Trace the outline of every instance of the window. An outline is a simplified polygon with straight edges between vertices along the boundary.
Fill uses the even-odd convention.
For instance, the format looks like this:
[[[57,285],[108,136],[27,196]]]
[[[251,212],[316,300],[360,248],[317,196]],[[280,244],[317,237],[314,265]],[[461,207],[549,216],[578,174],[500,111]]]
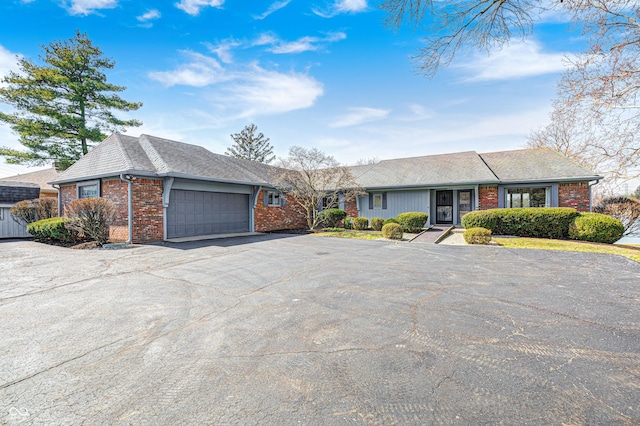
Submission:
[[[89,182],[79,183],[77,186],[77,199],[87,198],[100,197],[99,188],[99,181],[91,181]]]
[[[322,202],[322,210],[328,209],[339,208],[339,202],[336,198],[336,196],[329,196],[327,197],[323,197]]]
[[[0,221],[4,220],[4,208],[1,208],[0,206]]]
[[[267,191],[267,205],[270,206],[280,206],[281,204],[281,199],[280,194],[276,191]]]
[[[505,189],[505,207],[510,208],[539,207],[546,207],[550,205],[548,198],[549,194],[548,188],[542,187],[532,187],[528,188],[509,188]]]
[[[382,209],[383,207],[383,198],[382,194],[374,194],[373,197],[373,208],[376,209]]]

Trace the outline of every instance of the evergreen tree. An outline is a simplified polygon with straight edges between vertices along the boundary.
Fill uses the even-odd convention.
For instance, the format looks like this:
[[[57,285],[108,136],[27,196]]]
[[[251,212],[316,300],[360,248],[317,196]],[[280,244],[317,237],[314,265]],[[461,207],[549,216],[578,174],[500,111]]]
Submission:
[[[63,170],[89,151],[90,145],[101,142],[107,135],[102,131],[120,131],[129,126],[141,126],[141,121],[119,119],[112,114],[111,110],[130,111],[139,109],[143,104],[125,101],[114,92],[123,92],[126,87],[109,84],[103,70],[114,68],[115,62],[102,56],[102,51],[94,45],[87,35],[76,31],[76,36],[68,40],[58,41],[42,46],[43,52],[39,57],[43,64],[39,65],[28,59],[22,58],[17,62],[21,72],[11,72],[1,80],[5,86],[0,88],[0,101],[13,106],[15,113],[0,113],[0,121],[9,125],[20,137],[20,143],[28,149],[23,151],[5,147],[0,148],[0,155],[5,157],[7,163],[35,165],[56,161]]]
[[[265,137],[262,133],[255,134],[257,127],[255,124],[246,125],[240,133],[230,135],[234,142],[234,144],[226,150],[225,154],[239,158],[269,164],[276,158],[273,154],[273,146],[269,143],[270,139]]]

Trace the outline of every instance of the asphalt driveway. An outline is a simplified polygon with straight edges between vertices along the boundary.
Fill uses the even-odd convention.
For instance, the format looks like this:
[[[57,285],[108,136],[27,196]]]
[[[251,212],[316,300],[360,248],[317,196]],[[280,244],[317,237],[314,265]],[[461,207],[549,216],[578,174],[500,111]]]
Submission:
[[[118,250],[73,250],[26,242],[0,242],[0,424],[472,424],[640,424],[640,265],[622,257],[579,253],[513,250],[490,247],[445,246],[346,240],[305,236],[266,235],[205,242],[142,246]]]

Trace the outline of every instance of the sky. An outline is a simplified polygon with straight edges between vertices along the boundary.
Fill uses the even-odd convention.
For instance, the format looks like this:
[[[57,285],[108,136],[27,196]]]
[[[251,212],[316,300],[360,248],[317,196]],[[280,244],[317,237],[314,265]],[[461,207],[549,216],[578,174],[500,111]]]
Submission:
[[[366,159],[386,159],[466,151],[489,152],[524,148],[528,133],[547,124],[557,82],[564,68],[563,58],[584,48],[582,40],[559,15],[544,16],[529,39],[516,41],[493,53],[465,51],[431,80],[419,74],[413,57],[422,45],[425,34],[408,26],[397,31],[384,25],[385,15],[372,0],[283,0],[251,1],[221,0],[4,0],[0,2],[0,76],[16,69],[17,56],[39,61],[42,45],[74,37],[76,29],[84,33],[116,64],[114,70],[106,70],[108,82],[128,87],[120,95],[127,100],[144,103],[138,111],[116,113],[119,117],[140,119],[144,125],[126,130],[129,135],[147,134],[198,145],[222,155],[232,143],[230,136],[252,122],[269,138],[277,156],[285,158],[291,146],[316,147],[347,165]],[[0,146],[23,148],[8,126],[0,124]],[[0,178],[37,169],[8,165],[0,159]],[[1,111],[10,112],[10,107],[0,104]]]

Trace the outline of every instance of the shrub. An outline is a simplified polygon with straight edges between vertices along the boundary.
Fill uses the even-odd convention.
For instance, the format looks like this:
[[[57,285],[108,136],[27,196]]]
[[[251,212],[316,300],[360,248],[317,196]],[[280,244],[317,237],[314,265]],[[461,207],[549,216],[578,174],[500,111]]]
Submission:
[[[39,220],[51,218],[57,216],[57,198],[49,197],[20,201],[10,208],[10,212],[15,221],[20,223],[27,224],[35,222]]]
[[[493,231],[496,227],[497,221],[497,217],[494,210],[479,210],[475,211],[471,211],[463,216],[461,222],[462,226],[466,229],[475,228],[484,228]]]
[[[585,241],[611,244],[620,239],[624,232],[624,225],[617,219],[610,216],[598,213],[582,213],[574,220],[569,229],[569,234],[570,238]]]
[[[384,224],[384,219],[380,218],[374,218],[370,220],[371,228],[376,231],[381,231],[382,228]]]
[[[27,231],[33,236],[36,241],[46,242],[51,241],[56,241],[64,243],[70,243],[76,241],[78,238],[78,234],[76,231],[68,229],[65,225],[69,220],[68,218],[54,217],[33,222],[27,225]]]
[[[473,228],[469,228],[465,230],[463,236],[465,241],[469,244],[488,244],[491,240],[492,231],[488,229],[480,227],[475,227]]]
[[[401,225],[394,223],[388,223],[382,226],[382,234],[384,238],[398,240],[402,239],[403,235],[403,231]]]
[[[619,196],[617,197],[609,197],[602,200],[593,208],[593,212],[609,215],[619,220],[623,225],[625,229],[625,234],[630,234],[640,232],[640,202],[637,198],[625,196]]]
[[[107,199],[103,198],[86,198],[73,201],[65,210],[65,214],[70,218],[66,224],[67,228],[74,230],[96,242],[98,245],[102,245],[108,241],[109,233],[109,228],[113,222],[115,217],[115,205]]]
[[[399,223],[397,219],[395,218],[389,218],[384,220],[383,225],[385,225],[389,223],[393,223],[397,224]]]
[[[424,226],[428,219],[428,214],[421,212],[406,212],[398,215],[397,219],[404,232],[414,233],[421,232]]]
[[[355,218],[350,217],[346,217],[343,223],[344,229],[353,229],[353,219]]]
[[[328,227],[333,228],[337,227],[339,222],[345,218],[347,214],[344,210],[338,209],[328,209],[322,210],[319,214],[319,220],[323,227]]]
[[[491,210],[497,215],[497,222],[496,227],[492,230],[494,235],[512,235],[524,237],[563,239],[568,239],[569,228],[573,221],[579,214],[574,208],[507,208],[505,209],[497,209]]]
[[[369,224],[369,220],[365,217],[357,217],[353,219],[353,228],[356,230],[364,230],[368,229]]]

